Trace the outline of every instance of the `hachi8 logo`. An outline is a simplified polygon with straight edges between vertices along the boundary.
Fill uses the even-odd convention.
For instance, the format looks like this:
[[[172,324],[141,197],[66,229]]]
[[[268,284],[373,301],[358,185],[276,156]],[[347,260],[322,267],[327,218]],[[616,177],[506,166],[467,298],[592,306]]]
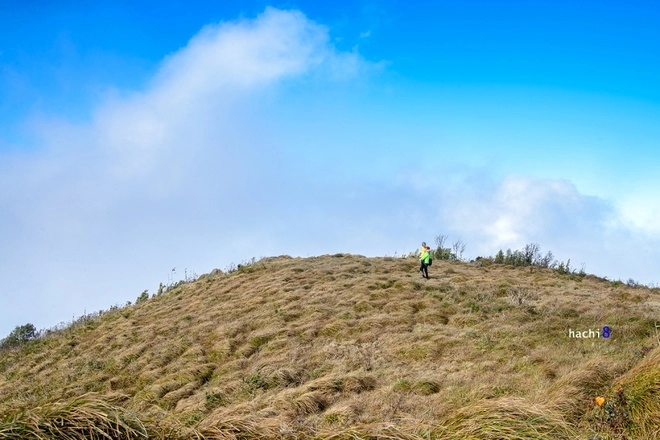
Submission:
[[[598,328],[596,329],[578,330],[568,329],[568,337],[578,339],[592,339],[603,338],[607,339],[611,337],[611,328],[608,326],[603,326],[602,329]]]

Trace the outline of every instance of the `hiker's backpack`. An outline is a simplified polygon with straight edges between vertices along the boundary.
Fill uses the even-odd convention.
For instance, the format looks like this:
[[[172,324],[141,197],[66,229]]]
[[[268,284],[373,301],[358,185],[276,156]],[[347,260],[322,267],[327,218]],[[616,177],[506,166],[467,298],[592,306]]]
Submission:
[[[432,259],[429,255],[429,259],[428,266],[431,266],[432,264]]]

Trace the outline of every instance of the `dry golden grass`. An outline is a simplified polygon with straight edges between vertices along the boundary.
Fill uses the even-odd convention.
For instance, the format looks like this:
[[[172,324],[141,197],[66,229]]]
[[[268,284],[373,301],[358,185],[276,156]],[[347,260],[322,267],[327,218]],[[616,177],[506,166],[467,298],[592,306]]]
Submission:
[[[53,438],[70,440],[85,439],[131,439],[148,438],[149,434],[146,428],[136,415],[117,405],[110,404],[107,400],[116,400],[109,397],[105,399],[90,395],[84,395],[66,402],[59,401],[29,408],[15,408],[10,415],[6,414],[0,425],[0,439],[32,439]]]
[[[104,400],[122,414],[134,414],[151,438],[471,438],[475,439],[572,438],[594,434],[614,439],[626,432],[638,439],[656,439],[658,377],[658,348],[653,326],[660,317],[660,295],[657,289],[634,288],[589,276],[561,275],[554,271],[494,265],[479,267],[466,263],[434,261],[430,281],[419,277],[414,259],[361,257],[342,254],[302,259],[285,257],[264,259],[230,274],[208,275],[138,305],[112,311],[90,322],[79,323],[15,350],[0,352],[0,439],[14,416],[30,411],[32,420],[49,420],[49,405],[67,405],[84,395]],[[619,387],[624,390],[628,414],[624,427],[602,420],[592,400],[598,395],[614,396]],[[569,339],[568,330],[594,329],[610,325],[613,337],[606,339]],[[128,397],[118,406],[109,398],[118,393]]]
[[[496,399],[479,401],[462,408],[442,423],[441,428],[441,437],[448,439],[465,440],[490,439],[494,440],[503,439],[517,440],[534,439],[574,439],[578,436],[576,430],[563,418],[562,414],[545,405],[524,399],[512,397],[505,397]]]

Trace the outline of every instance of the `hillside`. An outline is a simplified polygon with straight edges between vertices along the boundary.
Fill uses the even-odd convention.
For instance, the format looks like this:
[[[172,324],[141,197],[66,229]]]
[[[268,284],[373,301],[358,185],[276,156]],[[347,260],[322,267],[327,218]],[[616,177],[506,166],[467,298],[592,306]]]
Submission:
[[[137,304],[103,313],[15,349],[0,351],[0,439],[36,438],[31,432],[41,432],[47,438],[102,438],[103,431],[113,438],[330,438],[571,439],[660,439],[660,345],[655,324],[660,321],[660,289],[631,287],[590,276],[563,274],[547,269],[434,261],[428,281],[419,276],[415,258],[369,258],[343,254],[302,259],[286,257],[268,258],[229,273],[216,272]],[[598,329],[600,338],[569,338],[569,333]],[[602,337],[603,325],[611,327],[611,337]],[[597,395],[605,398],[602,408],[594,403]]]

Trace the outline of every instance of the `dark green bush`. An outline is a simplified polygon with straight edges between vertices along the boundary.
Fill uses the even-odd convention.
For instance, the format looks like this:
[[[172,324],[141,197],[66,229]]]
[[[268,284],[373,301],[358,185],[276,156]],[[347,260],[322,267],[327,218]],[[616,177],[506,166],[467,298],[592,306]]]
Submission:
[[[34,325],[30,323],[28,323],[21,326],[17,326],[8,336],[0,341],[0,349],[6,348],[10,348],[14,347],[19,346],[29,341],[36,339],[38,335],[37,331]]]

